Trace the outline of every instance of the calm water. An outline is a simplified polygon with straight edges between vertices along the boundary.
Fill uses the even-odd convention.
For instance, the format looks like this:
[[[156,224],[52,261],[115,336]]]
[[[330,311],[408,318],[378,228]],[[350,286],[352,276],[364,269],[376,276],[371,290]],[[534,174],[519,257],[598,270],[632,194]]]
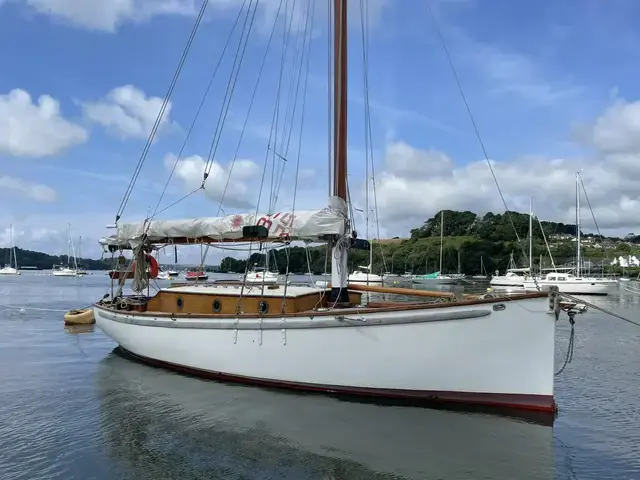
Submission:
[[[292,479],[364,479],[475,479],[640,479],[640,328],[593,311],[578,318],[574,360],[557,380],[557,400],[561,410],[553,428],[497,416],[409,407],[393,407],[349,402],[318,395],[300,395],[193,379],[139,364],[120,357],[107,337],[92,327],[70,329],[63,326],[62,313],[18,307],[64,310],[88,305],[105,293],[108,280],[104,273],[82,278],[57,278],[29,273],[17,278],[0,279],[0,479]],[[626,316],[640,319],[640,295],[620,291],[596,302]],[[559,324],[557,363],[564,359],[569,331],[566,320]]]

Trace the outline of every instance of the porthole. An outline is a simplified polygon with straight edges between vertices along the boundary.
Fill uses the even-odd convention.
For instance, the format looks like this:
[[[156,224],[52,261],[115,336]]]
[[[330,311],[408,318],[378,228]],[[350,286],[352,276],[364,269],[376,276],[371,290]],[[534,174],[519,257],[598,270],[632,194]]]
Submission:
[[[220,312],[221,308],[221,302],[217,299],[213,301],[212,306],[212,310],[215,314],[216,313]]]
[[[260,301],[258,311],[259,314],[264,314],[268,313],[269,307],[269,306],[268,302],[264,301]]]
[[[177,300],[177,307],[178,309],[182,309],[184,304],[182,297],[178,297]]]

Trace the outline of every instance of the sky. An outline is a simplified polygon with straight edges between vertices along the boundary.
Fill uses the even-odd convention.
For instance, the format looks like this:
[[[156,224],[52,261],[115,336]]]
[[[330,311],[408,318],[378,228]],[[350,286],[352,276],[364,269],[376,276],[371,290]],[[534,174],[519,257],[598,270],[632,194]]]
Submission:
[[[597,221],[604,234],[625,234],[640,230],[640,82],[638,3],[632,0],[566,0],[551,2],[508,0],[367,0],[365,11],[353,0],[349,8],[349,185],[355,208],[365,209],[367,176],[374,177],[375,196],[370,192],[369,205],[377,205],[378,227],[372,221],[371,236],[403,236],[442,209],[503,212],[505,207],[485,157],[490,160],[504,199],[511,210],[526,211],[531,196],[536,214],[544,220],[571,222],[575,219],[575,172],[580,170]],[[100,257],[99,238],[108,234],[157,118],[202,3],[193,0],[0,0],[0,246],[8,245],[10,224],[19,248],[65,254],[69,223],[75,243],[81,235],[83,256]],[[326,0],[211,0],[122,214],[123,221],[137,221],[156,211],[158,218],[187,218],[243,212],[318,209],[326,206],[328,193],[328,13]],[[457,75],[486,153],[480,144],[456,81]],[[594,231],[590,210],[582,209],[584,231]],[[197,251],[185,248],[180,261],[195,261]],[[367,232],[360,217],[355,219],[361,238]],[[229,253],[215,250],[210,262]],[[205,169],[210,174],[201,190]],[[208,96],[204,94],[215,70]]]

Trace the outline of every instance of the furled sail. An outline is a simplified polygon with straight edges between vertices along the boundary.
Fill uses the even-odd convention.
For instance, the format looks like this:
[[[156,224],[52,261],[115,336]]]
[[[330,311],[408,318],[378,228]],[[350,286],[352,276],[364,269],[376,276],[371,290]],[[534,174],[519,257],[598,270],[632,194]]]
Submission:
[[[283,238],[294,240],[320,241],[328,235],[344,235],[348,210],[345,200],[337,197],[331,197],[329,206],[321,210],[286,212],[278,212],[271,214],[237,214],[221,217],[201,218],[177,220],[155,220],[144,222],[119,224],[115,235],[100,240],[100,244],[106,247],[128,249],[137,247],[144,241],[150,244],[228,242],[246,240],[243,236],[243,227],[264,225],[268,231],[268,241]]]

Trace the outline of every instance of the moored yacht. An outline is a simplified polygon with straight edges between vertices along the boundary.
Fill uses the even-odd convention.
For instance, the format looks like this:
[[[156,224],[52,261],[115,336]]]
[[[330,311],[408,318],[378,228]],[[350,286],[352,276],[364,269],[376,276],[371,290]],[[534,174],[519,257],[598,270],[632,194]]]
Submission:
[[[539,279],[525,279],[523,283],[524,288],[530,291],[545,290],[552,286],[557,286],[560,293],[594,295],[607,295],[612,287],[618,285],[615,279],[584,277],[579,277],[569,273],[553,272],[548,274],[544,277]]]

